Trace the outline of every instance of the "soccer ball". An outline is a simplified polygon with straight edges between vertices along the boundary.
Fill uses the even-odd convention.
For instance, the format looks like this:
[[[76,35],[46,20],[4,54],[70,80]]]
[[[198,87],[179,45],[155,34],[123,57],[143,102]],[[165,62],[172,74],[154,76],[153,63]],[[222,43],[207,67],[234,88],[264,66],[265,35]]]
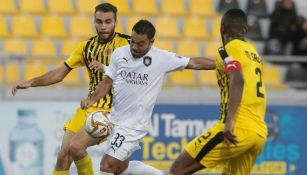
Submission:
[[[110,119],[111,115],[106,111],[100,110],[96,111],[95,111],[89,114],[86,120],[85,129],[86,131],[91,137],[103,140],[104,139],[106,139],[109,135],[112,129],[112,124],[111,126]]]

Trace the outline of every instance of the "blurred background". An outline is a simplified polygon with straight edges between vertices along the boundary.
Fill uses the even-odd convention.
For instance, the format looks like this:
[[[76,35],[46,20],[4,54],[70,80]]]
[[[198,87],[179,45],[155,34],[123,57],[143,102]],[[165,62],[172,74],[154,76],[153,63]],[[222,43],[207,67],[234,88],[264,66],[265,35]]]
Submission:
[[[160,48],[175,52],[185,56],[196,56],[201,55],[213,57],[221,43],[219,31],[221,15],[229,8],[242,8],[248,15],[248,21],[249,29],[247,37],[256,47],[265,62],[265,82],[267,90],[268,107],[267,118],[271,139],[258,162],[254,172],[260,174],[288,174],[303,175],[306,170],[307,156],[306,151],[302,149],[307,140],[303,133],[307,130],[302,124],[306,123],[307,103],[307,4],[305,0],[0,0],[0,109],[2,122],[0,126],[0,144],[2,149],[0,156],[0,173],[13,174],[29,174],[23,170],[28,168],[31,174],[50,174],[61,142],[62,134],[62,127],[66,120],[71,117],[80,100],[86,97],[88,89],[88,75],[85,69],[73,70],[63,82],[49,87],[34,88],[24,91],[20,90],[16,97],[11,96],[11,87],[18,82],[29,79],[53,69],[65,61],[78,42],[85,40],[96,34],[93,24],[94,7],[101,2],[110,2],[118,7],[118,22],[116,30],[129,35],[135,22],[142,18],[146,18],[153,22],[157,29],[157,35],[154,45]],[[218,118],[219,91],[214,71],[197,71],[186,70],[167,75],[154,113],[155,125],[157,129],[146,138],[145,151],[137,152],[134,158],[146,161],[158,167],[166,167],[178,154],[186,142],[214,123]],[[30,132],[42,134],[27,140],[25,136],[13,136],[24,116],[35,119],[35,130]],[[33,145],[16,152],[14,144],[20,137]],[[92,154],[96,155],[96,166],[99,165],[101,151],[98,147],[93,149]],[[13,167],[14,173],[7,173],[6,167]],[[215,175],[215,171],[202,173]],[[21,154],[18,159],[15,154]],[[72,168],[72,175],[76,171]]]

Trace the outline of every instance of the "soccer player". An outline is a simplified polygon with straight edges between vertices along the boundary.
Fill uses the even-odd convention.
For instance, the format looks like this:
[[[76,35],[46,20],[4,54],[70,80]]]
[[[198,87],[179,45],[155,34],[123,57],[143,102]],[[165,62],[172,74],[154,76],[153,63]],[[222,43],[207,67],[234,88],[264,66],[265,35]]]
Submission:
[[[190,58],[182,57],[170,52],[153,47],[155,32],[155,27],[148,20],[140,20],[133,27],[132,32],[130,46],[124,46],[117,49],[113,53],[109,67],[108,67],[103,81],[99,83],[98,87],[90,98],[81,101],[81,108],[86,109],[94,104],[101,98],[105,97],[110,92],[112,85],[114,88],[114,98],[112,103],[111,118],[111,122],[114,126],[112,132],[108,138],[104,156],[101,161],[100,168],[102,175],[113,175],[124,161],[127,160],[134,151],[140,148],[139,144],[142,138],[147,134],[151,127],[151,116],[157,96],[162,87],[163,79],[165,74],[172,71],[187,69],[215,69],[215,62],[211,59],[200,57]],[[156,173],[146,168],[138,167],[143,170],[138,175],[160,175],[161,173]],[[132,174],[137,175],[131,169],[130,166],[121,174]]]
[[[43,75],[21,83],[12,88],[12,94],[15,95],[18,89],[26,89],[31,87],[46,86],[61,82],[70,72],[73,69],[81,67],[86,67],[89,74],[90,79],[88,96],[91,96],[96,89],[99,82],[103,80],[104,74],[104,67],[109,65],[111,56],[114,49],[128,44],[129,36],[115,32],[115,29],[117,21],[117,8],[111,4],[107,3],[103,3],[95,7],[94,23],[97,33],[97,35],[83,42],[80,42],[71,55],[64,63],[63,65]],[[62,142],[61,148],[58,154],[56,165],[53,174],[56,175],[64,175],[69,174],[69,169],[73,159],[78,169],[78,175],[90,175],[94,174],[93,171],[91,159],[87,153],[86,148],[92,145],[99,143],[99,141],[90,137],[86,132],[83,127],[85,123],[86,117],[90,112],[97,110],[105,110],[110,111],[112,96],[112,92],[110,92],[102,99],[100,99],[86,110],[76,109],[74,116],[66,123],[64,127],[65,133]]]
[[[206,132],[204,132],[187,144],[184,151],[175,161],[172,166],[170,171],[172,175],[184,175],[191,174],[204,168],[212,168],[218,165],[225,166],[223,174],[238,175],[249,175],[257,157],[261,152],[265,144],[267,136],[267,128],[264,119],[266,108],[266,95],[263,80],[263,62],[253,45],[246,41],[244,37],[247,31],[247,18],[245,13],[239,9],[231,9],[224,14],[221,23],[221,35],[223,43],[223,47],[219,48],[216,59],[216,72],[221,95],[220,112],[220,118],[219,122]]]

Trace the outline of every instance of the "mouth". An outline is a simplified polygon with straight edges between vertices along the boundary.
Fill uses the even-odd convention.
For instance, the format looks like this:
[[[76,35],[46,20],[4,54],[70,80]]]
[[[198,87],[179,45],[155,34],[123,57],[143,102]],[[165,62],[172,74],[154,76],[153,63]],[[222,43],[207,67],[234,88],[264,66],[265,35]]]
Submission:
[[[99,32],[99,35],[102,36],[109,36],[110,34],[111,33],[103,32]]]
[[[141,53],[137,51],[133,51],[131,52],[135,55],[139,55]]]

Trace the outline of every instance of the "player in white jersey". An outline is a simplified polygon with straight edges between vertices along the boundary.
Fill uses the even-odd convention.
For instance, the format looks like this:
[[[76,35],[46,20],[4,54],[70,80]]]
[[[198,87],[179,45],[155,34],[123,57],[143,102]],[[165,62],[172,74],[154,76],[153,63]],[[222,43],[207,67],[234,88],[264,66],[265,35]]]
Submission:
[[[154,41],[155,29],[153,25],[148,20],[141,20],[133,26],[130,45],[118,48],[113,52],[110,64],[107,69],[105,79],[99,84],[97,89],[93,94],[91,98],[81,101],[81,108],[85,109],[89,107],[99,99],[103,98],[114,86],[114,92],[111,113],[112,116],[111,121],[114,126],[112,132],[108,138],[105,152],[100,165],[102,174],[113,174],[119,167],[122,162],[128,159],[135,150],[140,149],[139,143],[143,137],[147,134],[151,127],[151,116],[158,94],[162,87],[163,79],[165,74],[172,71],[187,69],[215,69],[215,61],[211,59],[200,57],[191,58],[178,56],[174,53],[152,47]],[[130,165],[122,174],[132,174],[129,169]],[[143,174],[150,175],[150,172],[143,172]]]

